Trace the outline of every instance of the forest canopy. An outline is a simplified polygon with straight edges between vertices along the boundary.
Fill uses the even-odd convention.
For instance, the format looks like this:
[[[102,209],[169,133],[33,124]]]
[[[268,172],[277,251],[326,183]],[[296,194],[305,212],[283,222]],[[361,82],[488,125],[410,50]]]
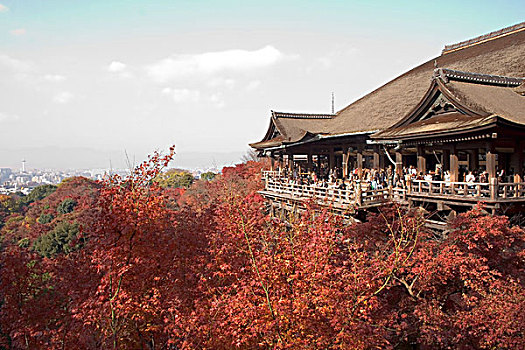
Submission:
[[[525,293],[524,286],[525,232],[511,225],[505,216],[488,216],[479,207],[457,217],[445,234],[425,229],[421,213],[387,205],[363,222],[350,224],[311,203],[302,214],[279,219],[268,216],[264,199],[256,192],[262,188],[261,173],[264,162],[252,161],[226,168],[211,181],[182,179],[188,176],[177,171],[161,173],[173,156],[173,148],[166,157],[156,153],[126,178],[114,176],[100,183],[77,177],[58,187],[39,190],[30,203],[13,207],[8,198],[0,198],[2,218],[0,261],[0,348],[9,349],[304,349],[374,349],[499,348],[516,349],[525,347]]]

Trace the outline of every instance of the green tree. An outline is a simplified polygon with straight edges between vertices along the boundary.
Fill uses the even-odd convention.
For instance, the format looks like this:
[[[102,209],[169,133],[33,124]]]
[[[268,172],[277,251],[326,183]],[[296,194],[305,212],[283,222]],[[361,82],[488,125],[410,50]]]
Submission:
[[[28,195],[21,198],[21,200],[23,204],[28,205],[34,202],[41,200],[45,198],[56,191],[57,187],[58,186],[52,185],[40,185],[42,186],[35,187]]]
[[[176,169],[172,169],[164,173],[160,174],[156,177],[155,181],[158,182],[159,186],[165,188],[169,187],[170,188],[189,188],[193,182],[194,178],[192,174],[186,171]]]
[[[50,232],[39,237],[34,243],[33,248],[36,252],[45,257],[53,257],[60,253],[68,254],[68,253],[77,248],[77,246],[73,246],[72,242],[76,239],[79,232],[79,227],[78,223],[71,223],[66,221],[60,223]]]
[[[211,172],[206,172],[201,174],[201,179],[206,181],[210,181],[214,179],[215,178],[217,174],[213,172],[209,171]]]
[[[42,213],[37,220],[40,224],[46,224],[50,223],[53,219],[54,218],[52,214],[46,213]]]
[[[57,208],[57,212],[60,214],[66,214],[72,212],[77,204],[76,201],[70,198],[67,198],[59,204]]]

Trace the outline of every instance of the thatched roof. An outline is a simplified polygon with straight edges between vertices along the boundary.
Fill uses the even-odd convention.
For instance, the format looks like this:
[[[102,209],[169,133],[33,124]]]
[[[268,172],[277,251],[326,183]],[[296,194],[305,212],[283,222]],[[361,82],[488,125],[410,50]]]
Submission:
[[[521,31],[472,46],[437,57],[415,68],[393,80],[355,102],[338,112],[330,126],[330,132],[334,134],[361,131],[370,131],[387,128],[397,122],[413,109],[423,96],[427,90],[435,68],[434,62],[440,67],[444,67],[456,70],[503,76],[525,77],[525,30]]]
[[[323,119],[311,119],[309,114],[282,113],[294,117],[286,119],[272,113],[272,117],[280,133],[283,137],[281,141],[277,140],[272,144],[297,142],[312,134],[333,135],[344,135],[362,132],[374,132],[385,129],[397,123],[413,110],[425,94],[427,90],[436,66],[449,68],[455,70],[502,76],[525,77],[525,22],[515,26],[506,28],[496,35],[489,34],[481,39],[472,41],[467,45],[458,45],[451,51],[445,51],[442,55],[428,61],[412,69],[342,109],[333,116],[329,115]],[[267,134],[262,141],[250,146],[261,149],[266,148],[261,144],[279,135],[271,135]],[[472,97],[477,92],[472,91]],[[456,87],[461,89],[460,85]]]
[[[308,135],[315,135],[327,133],[327,123],[335,116],[332,114],[318,114],[296,113],[289,113],[272,111],[270,126],[264,139],[260,142],[250,144],[251,147],[258,149],[264,149],[278,146],[282,144],[298,142],[302,140]]]
[[[401,127],[393,128],[389,128],[371,137],[375,139],[393,140],[406,139],[411,139],[443,136],[452,133],[456,134],[465,132],[492,124],[497,120],[494,116],[482,117],[472,117],[456,112],[449,112],[427,119],[418,121]]]
[[[471,131],[484,129],[503,120],[518,125],[525,126],[525,97],[517,93],[516,88],[524,82],[523,78],[515,77],[495,76],[457,71],[446,69],[436,69],[434,78],[425,96],[409,114],[393,126],[372,135],[372,139],[396,140],[426,137],[432,138],[446,134],[456,134]],[[441,95],[453,106],[447,110],[436,111],[440,106],[431,107]]]

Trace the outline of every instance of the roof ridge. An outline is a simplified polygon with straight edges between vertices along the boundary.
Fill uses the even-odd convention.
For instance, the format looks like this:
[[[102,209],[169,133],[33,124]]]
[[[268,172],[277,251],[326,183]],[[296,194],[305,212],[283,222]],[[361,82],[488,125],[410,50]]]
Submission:
[[[459,42],[454,44],[446,45],[442,51],[442,55],[459,50],[488,41],[493,40],[499,37],[508,35],[525,29],[525,22],[522,22],[515,25],[503,28],[499,30],[490,32],[490,33],[483,35],[467,40]]]
[[[525,78],[517,77],[513,77],[494,75],[484,74],[472,72],[467,72],[456,70],[444,68],[436,68],[434,71],[433,78],[435,79],[440,78],[445,84],[450,80],[474,83],[479,84],[492,85],[510,87],[517,87],[525,81]]]
[[[271,110],[272,114],[272,115],[278,118],[302,119],[330,119],[336,115],[334,114],[328,113],[324,114],[318,113],[307,113],[279,112]]]

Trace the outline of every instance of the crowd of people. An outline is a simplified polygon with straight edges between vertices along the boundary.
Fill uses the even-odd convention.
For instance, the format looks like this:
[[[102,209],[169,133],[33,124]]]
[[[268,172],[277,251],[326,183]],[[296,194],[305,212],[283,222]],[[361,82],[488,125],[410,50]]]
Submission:
[[[329,168],[323,163],[320,168],[315,165],[309,172],[301,166],[296,166],[291,169],[287,167],[279,168],[276,170],[281,180],[292,184],[307,185],[314,185],[321,187],[342,189],[351,188],[357,183],[366,183],[369,188],[373,190],[386,188],[390,187],[405,188],[408,182],[416,180],[433,181],[443,181],[447,183],[451,182],[451,175],[449,170],[443,170],[441,165],[436,166],[434,171],[419,172],[414,166],[403,167],[402,172],[400,176],[390,164],[386,169],[364,168],[360,169],[356,168],[348,172],[347,176],[343,176],[342,168],[339,167]],[[488,183],[489,179],[489,175],[487,171],[483,169],[473,170],[470,171],[460,166],[457,181],[471,183]],[[508,175],[502,169],[497,171],[497,175],[499,182],[514,182],[512,169]]]

